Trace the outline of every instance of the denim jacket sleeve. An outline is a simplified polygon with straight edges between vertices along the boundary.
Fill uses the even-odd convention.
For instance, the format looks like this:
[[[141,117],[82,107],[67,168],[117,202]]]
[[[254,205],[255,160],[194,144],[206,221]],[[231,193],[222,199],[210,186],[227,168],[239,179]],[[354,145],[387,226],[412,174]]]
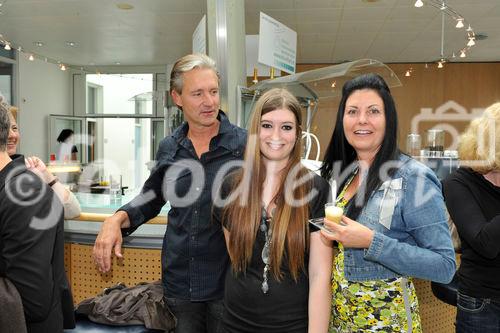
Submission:
[[[430,169],[414,160],[411,160],[404,164],[398,173],[403,179],[403,187],[399,203],[400,208],[392,219],[392,224],[399,224],[403,231],[404,237],[392,237],[381,231],[375,230],[374,237],[369,248],[365,250],[364,259],[376,262],[404,276],[410,276],[442,283],[450,282],[456,270],[455,256],[445,214],[445,209],[440,182]]]

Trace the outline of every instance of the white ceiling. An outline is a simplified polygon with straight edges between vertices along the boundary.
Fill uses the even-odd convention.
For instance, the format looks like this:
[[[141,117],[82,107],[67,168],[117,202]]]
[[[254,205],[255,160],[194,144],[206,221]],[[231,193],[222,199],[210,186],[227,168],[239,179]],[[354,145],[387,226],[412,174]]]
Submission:
[[[191,37],[196,26],[206,11],[206,0],[0,0],[2,13],[0,17],[0,33],[8,40],[28,51],[74,65],[114,65],[117,61],[122,65],[156,65],[172,63],[177,58],[191,51]],[[415,0],[380,0],[373,2],[366,0],[245,0],[246,22],[246,34],[259,34],[259,11],[264,12],[298,32],[297,63],[334,63],[362,58],[372,58],[385,62],[428,62],[437,60],[440,55],[441,31],[441,13],[438,9],[428,5],[418,9],[413,6]],[[489,38],[477,42],[464,59],[458,58],[453,61],[500,61],[500,0],[446,0],[447,4],[464,16],[474,29],[475,33],[485,33]],[[445,55],[451,55],[452,51],[461,49],[467,41],[465,29],[456,29],[454,20],[447,16],[445,27]],[[135,7],[131,10],[117,9],[117,3],[127,3]],[[76,48],[67,46],[66,41],[77,42]],[[38,47],[33,44],[37,41],[44,41],[44,46]]]

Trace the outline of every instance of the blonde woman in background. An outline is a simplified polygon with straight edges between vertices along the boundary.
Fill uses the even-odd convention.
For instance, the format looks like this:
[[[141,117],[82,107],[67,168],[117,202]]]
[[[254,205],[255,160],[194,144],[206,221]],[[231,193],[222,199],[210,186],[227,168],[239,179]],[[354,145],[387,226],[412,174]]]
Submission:
[[[64,219],[70,219],[79,216],[81,212],[81,208],[79,203],[74,194],[58,181],[58,178],[53,175],[47,168],[44,162],[39,158],[35,156],[25,157],[25,163],[27,168],[36,174],[47,184],[51,187],[63,204],[64,210]],[[11,123],[7,145],[7,154],[13,159],[24,157],[21,155],[17,154],[17,148],[20,138],[20,134],[17,122],[17,114],[18,110],[17,107],[8,106],[10,122]]]
[[[458,272],[458,286],[456,332],[463,333],[473,333],[477,332],[486,333],[500,332],[500,185],[500,103],[496,103],[487,108],[480,118],[473,120],[460,139],[459,152],[461,167],[448,177],[444,182],[444,189],[445,201],[449,212],[456,226],[461,242],[462,249],[461,262]]]

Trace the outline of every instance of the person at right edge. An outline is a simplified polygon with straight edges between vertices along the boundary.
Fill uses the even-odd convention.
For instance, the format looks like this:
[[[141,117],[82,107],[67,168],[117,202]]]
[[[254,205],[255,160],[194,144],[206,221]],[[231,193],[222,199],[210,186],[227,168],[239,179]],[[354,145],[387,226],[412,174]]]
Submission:
[[[226,163],[241,160],[246,145],[246,131],[230,123],[228,117],[219,108],[219,77],[213,60],[204,54],[192,54],[180,58],[173,66],[170,81],[170,89],[173,100],[181,109],[186,121],[161,141],[157,156],[158,161],[138,196],[104,221],[94,246],[93,257],[102,272],[110,270],[112,250],[117,257],[121,257],[122,234],[129,235],[141,225],[157,215],[168,199],[171,208],[168,214],[168,226],[163,240],[162,257],[162,278],[166,303],[177,319],[175,333],[188,333],[219,332],[223,308],[224,277],[229,260],[221,225],[212,223],[211,219],[213,182],[216,176]],[[187,165],[196,166],[198,171],[188,170]]]
[[[341,191],[337,198],[338,205],[345,207],[341,225],[325,219],[325,224],[332,232],[321,231],[324,236],[339,243],[339,251],[335,258],[332,286],[332,319],[330,332],[422,332],[417,297],[412,277],[444,283],[451,281],[456,270],[455,255],[448,227],[440,182],[432,170],[399,151],[397,144],[397,114],[395,104],[389,89],[383,78],[375,74],[365,74],[344,83],[334,131],[325,155],[321,175],[327,179],[334,178],[340,186]],[[345,178],[336,175],[339,170]]]
[[[459,148],[460,168],[446,178],[443,185],[445,200],[450,215],[457,229],[461,242],[462,255],[458,275],[457,313],[456,320],[456,333],[500,333],[500,103],[495,103],[487,108],[480,118],[473,120],[460,139]]]

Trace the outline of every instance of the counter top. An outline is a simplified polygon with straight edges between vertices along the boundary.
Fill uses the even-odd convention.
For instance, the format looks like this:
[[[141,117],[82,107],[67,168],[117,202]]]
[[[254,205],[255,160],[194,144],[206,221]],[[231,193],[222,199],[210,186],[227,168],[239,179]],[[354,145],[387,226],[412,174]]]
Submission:
[[[65,236],[65,242],[92,245],[95,241],[97,235],[105,218],[109,217],[120,207],[134,198],[136,194],[130,193],[122,197],[119,202],[112,202],[107,194],[74,193],[80,203],[82,212],[77,218],[66,220],[64,224]],[[165,232],[167,227],[167,214],[170,207],[168,202],[162,209],[159,215],[141,226],[131,235],[123,239],[123,247],[161,249]]]
[[[167,225],[163,224],[152,224],[148,223],[142,225],[131,235],[123,238],[123,247],[139,248],[162,249],[163,237],[166,231]],[[96,237],[101,227],[101,222],[92,222],[80,220],[67,220],[64,222],[65,238],[65,242],[79,244],[94,245]]]

